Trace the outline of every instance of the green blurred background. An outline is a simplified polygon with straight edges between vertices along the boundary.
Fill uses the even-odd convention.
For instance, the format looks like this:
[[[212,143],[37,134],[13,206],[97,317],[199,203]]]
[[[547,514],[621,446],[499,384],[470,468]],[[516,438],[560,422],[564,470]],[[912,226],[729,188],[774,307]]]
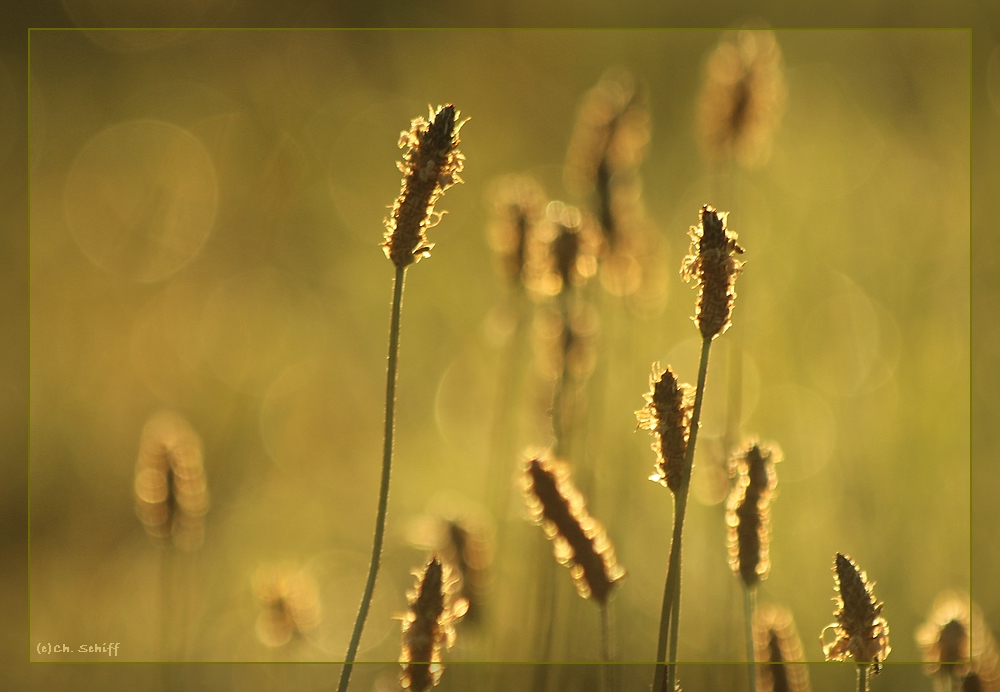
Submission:
[[[530,171],[542,179],[550,196],[562,199],[561,168],[578,101],[608,66],[624,64],[649,85],[654,130],[643,172],[646,208],[665,241],[664,262],[675,268],[686,249],[685,231],[716,184],[701,161],[692,135],[700,69],[720,32],[191,33],[135,42],[132,35],[35,32],[32,37],[32,639],[132,640],[131,660],[155,660],[155,552],[135,519],[130,489],[139,432],[144,420],[164,405],[182,411],[204,437],[212,502],[205,545],[191,567],[199,610],[187,656],[196,660],[338,659],[361,587],[377,474],[390,266],[377,249],[382,217],[398,188],[395,138],[427,104],[452,101],[473,119],[464,131],[465,185],[452,189],[440,203],[450,213],[433,233],[435,254],[410,272],[405,309],[397,452],[387,551],[379,587],[383,620],[403,608],[409,569],[421,562],[405,538],[428,508],[486,502],[484,443],[501,347],[491,326],[504,299],[483,234],[490,218],[488,185],[499,174]],[[833,551],[849,551],[877,582],[893,632],[891,662],[919,658],[911,634],[940,588],[969,584],[969,35],[964,32],[779,32],[790,84],[787,113],[769,167],[746,176],[739,199],[719,200],[748,250],[733,332],[743,327],[750,380],[746,428],[783,445],[771,575],[761,595],[795,611],[808,658],[820,659],[815,633],[830,620]],[[606,404],[609,435],[599,473],[635,480],[625,504],[598,487],[592,500],[630,574],[615,602],[620,651],[638,661],[654,635],[667,548],[670,498],[646,480],[653,457],[645,434],[632,433],[652,359],[670,363],[693,380],[692,292],[669,272],[669,295],[662,312],[635,314]],[[164,172],[205,213],[170,240],[172,251],[148,254],[148,244],[115,251],[96,243],[98,223],[89,215],[87,180],[133,190],[143,182],[137,154],[177,136],[188,145]],[[688,660],[738,660],[736,582],[725,565],[719,505],[695,502],[686,541],[685,639],[680,654]],[[323,635],[294,653],[266,650],[252,634],[256,614],[250,579],[261,561],[294,560],[349,584],[320,586],[325,614]],[[391,661],[398,654],[396,622],[370,622],[363,657]],[[312,669],[298,683],[280,677],[231,684],[319,686],[324,674]],[[513,512],[515,536],[533,556],[541,536]],[[597,642],[585,634],[560,659],[594,660]],[[573,621],[596,631],[596,611],[572,597]],[[477,659],[483,649],[461,640],[449,659]],[[726,336],[717,347],[712,376],[723,380]],[[975,592],[989,615],[998,610],[989,593]],[[531,660],[513,645],[502,660]],[[413,56],[444,55],[431,66]]]

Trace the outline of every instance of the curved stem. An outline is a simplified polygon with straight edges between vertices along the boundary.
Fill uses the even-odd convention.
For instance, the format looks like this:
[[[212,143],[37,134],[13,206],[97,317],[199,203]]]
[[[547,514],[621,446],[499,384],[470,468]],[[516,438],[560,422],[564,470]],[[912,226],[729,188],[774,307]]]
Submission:
[[[680,600],[681,543],[687,500],[707,373],[712,337],[703,339],[696,394],[681,484],[675,496],[675,508],[674,527],[660,627],[660,636],[653,690],[663,692],[674,689],[675,673],[677,654]],[[669,640],[669,665],[664,666],[667,646]]]
[[[396,267],[389,341],[386,389],[384,443],[381,482],[374,537],[372,556],[367,581],[348,649],[337,692],[346,692],[363,630],[370,606],[379,567],[384,537],[393,446],[395,391],[397,375],[401,305],[405,272],[405,267]]]

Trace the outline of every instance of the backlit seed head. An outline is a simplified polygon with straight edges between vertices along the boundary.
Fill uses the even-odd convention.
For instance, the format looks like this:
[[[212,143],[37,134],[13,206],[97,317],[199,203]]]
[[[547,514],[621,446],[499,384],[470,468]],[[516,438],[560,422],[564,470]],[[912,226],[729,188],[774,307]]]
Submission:
[[[193,551],[201,546],[204,535],[204,520],[209,504],[208,488],[203,463],[202,439],[181,414],[171,411],[162,411],[149,418],[141,434],[135,472],[134,488],[136,513],[148,533],[155,538],[170,542],[179,549]]]
[[[745,250],[737,243],[737,234],[727,229],[728,212],[719,212],[709,204],[701,208],[699,226],[690,228],[691,247],[681,266],[681,276],[686,282],[694,279],[699,289],[694,319],[703,337],[714,338],[728,329],[736,296],[735,281],[745,264],[735,258]]]
[[[704,84],[698,103],[697,116],[698,134],[702,150],[709,159],[715,162],[734,161],[745,168],[752,169],[763,165],[769,157],[772,137],[784,113],[787,90],[784,79],[782,55],[773,33],[765,30],[742,30],[725,38],[708,58]]]
[[[872,589],[874,582],[868,582],[866,573],[860,571],[848,556],[838,552],[835,559],[835,584],[838,595],[835,600],[837,607],[835,613],[836,621],[823,630],[821,639],[826,660],[845,661],[849,655],[858,664],[872,664],[865,667],[865,689],[869,670],[878,673],[883,662],[891,650],[889,643],[889,630],[886,620],[880,615],[884,604],[876,602]],[[836,639],[828,645],[822,637],[828,629],[833,629]]]
[[[670,488],[675,494],[680,487],[685,471],[684,465],[688,442],[694,401],[694,389],[689,385],[679,383],[670,366],[664,370],[658,362],[654,362],[650,379],[650,391],[644,395],[646,406],[636,412],[639,428],[649,430],[654,439],[651,446],[657,457],[654,472],[649,479]]]
[[[317,628],[323,617],[315,581],[311,575],[292,564],[262,565],[256,572],[253,579],[253,590],[260,608],[256,624],[256,633],[260,641],[267,646],[274,648],[280,647],[299,637],[306,636]]]
[[[811,689],[802,646],[790,612],[786,609],[776,605],[765,604],[757,608],[754,614],[752,626],[756,662],[769,662],[773,665],[757,665],[757,689],[761,692],[810,692]]]
[[[438,223],[443,213],[434,210],[435,203],[442,193],[455,183],[462,182],[457,174],[463,170],[464,156],[458,151],[459,131],[465,121],[458,122],[459,113],[453,105],[449,104],[431,112],[429,122],[419,117],[413,120],[409,131],[401,133],[399,146],[406,149],[402,161],[396,165],[404,175],[400,194],[394,204],[390,215],[385,222],[386,230],[383,250],[397,267],[405,267],[429,255],[433,245],[427,242],[426,230]]]
[[[547,537],[552,541],[556,560],[569,568],[579,595],[585,599],[593,597],[600,605],[605,603],[614,585],[625,576],[625,571],[616,561],[614,549],[603,526],[587,512],[583,497],[570,481],[568,467],[563,463],[549,459],[546,453],[532,453],[527,457],[521,484],[531,518],[542,527]]]
[[[415,590],[407,592],[409,610],[401,617],[403,634],[400,661],[403,668],[400,681],[402,687],[417,692],[422,692],[439,683],[444,667],[441,662],[443,649],[450,649],[455,639],[454,622],[465,614],[467,603],[464,599],[453,597],[459,585],[447,564],[435,555],[424,569],[414,572],[417,582]]]
[[[730,566],[748,588],[755,588],[761,580],[766,579],[770,568],[769,555],[770,533],[770,501],[776,494],[777,479],[774,464],[782,459],[778,447],[761,445],[755,440],[751,440],[733,458],[729,474],[736,479],[727,502],[728,549]]]

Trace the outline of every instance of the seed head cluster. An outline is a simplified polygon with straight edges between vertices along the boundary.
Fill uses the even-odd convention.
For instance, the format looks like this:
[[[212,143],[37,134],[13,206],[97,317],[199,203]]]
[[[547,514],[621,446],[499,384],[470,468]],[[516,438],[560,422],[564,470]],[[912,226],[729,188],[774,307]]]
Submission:
[[[835,583],[838,594],[835,615],[837,621],[823,630],[833,629],[836,639],[830,644],[824,643],[823,648],[826,660],[845,661],[848,655],[859,664],[867,663],[872,665],[866,667],[866,689],[868,669],[873,670],[876,674],[881,670],[881,665],[891,650],[889,643],[889,630],[886,620],[880,615],[884,604],[876,602],[872,589],[874,582],[869,582],[865,573],[858,570],[856,564],[846,555],[838,553],[835,559]]]
[[[404,175],[400,194],[394,204],[386,225],[385,241],[382,245],[385,254],[398,268],[403,268],[429,255],[433,245],[428,242],[425,230],[437,224],[443,213],[434,211],[434,204],[444,191],[455,183],[462,182],[458,175],[464,164],[464,156],[458,151],[459,131],[464,123],[458,121],[459,113],[452,104],[448,104],[431,113],[429,122],[419,117],[413,120],[409,131],[401,133],[399,146],[406,149],[402,161],[396,165]]]
[[[699,226],[690,228],[691,247],[682,264],[681,275],[685,281],[695,280],[699,289],[694,320],[704,338],[714,338],[728,329],[736,296],[735,281],[744,264],[735,257],[745,251],[737,242],[737,234],[727,229],[727,212],[719,212],[709,204],[701,208]]]
[[[545,454],[529,455],[524,471],[522,486],[530,514],[534,521],[541,525],[547,537],[552,540],[556,560],[569,568],[579,595],[585,599],[592,598],[601,604],[605,603],[615,583],[624,577],[625,571],[616,561],[613,547],[603,526],[587,512],[583,498],[570,481],[568,467],[563,463],[548,459]]]
[[[685,470],[684,466],[689,437],[694,398],[693,388],[689,385],[679,383],[670,366],[664,369],[655,361],[650,378],[650,391],[643,396],[648,404],[636,412],[639,427],[650,431],[654,438],[651,446],[657,457],[654,472],[649,479],[668,487],[674,494],[680,488]]]
[[[727,502],[728,545],[730,566],[748,588],[755,588],[761,580],[766,578],[769,570],[770,516],[770,502],[776,493],[777,477],[773,466],[781,457],[778,448],[758,444],[756,440],[752,440],[732,460],[730,476],[737,479]]]

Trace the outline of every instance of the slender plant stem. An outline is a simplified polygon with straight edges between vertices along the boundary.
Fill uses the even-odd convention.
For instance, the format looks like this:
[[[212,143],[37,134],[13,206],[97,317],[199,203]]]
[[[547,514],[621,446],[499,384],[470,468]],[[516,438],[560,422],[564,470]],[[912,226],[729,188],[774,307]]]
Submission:
[[[703,338],[695,401],[692,415],[690,432],[681,482],[675,497],[674,525],[662,613],[653,690],[663,692],[674,689],[674,683],[677,654],[680,600],[681,541],[692,467],[703,399],[712,338]],[[669,665],[664,666],[669,641]]]
[[[857,671],[858,675],[857,680],[857,692],[868,692],[867,679],[867,664],[859,663],[857,666]]]
[[[565,287],[558,297],[563,329],[560,348],[561,356],[561,369],[553,391],[552,416],[553,431],[555,438],[554,454],[558,457],[568,456],[570,430],[572,426],[572,412],[566,410],[570,387],[569,348],[570,344],[569,337],[571,333],[570,316],[569,290]]]
[[[609,620],[608,604],[605,602],[600,605],[601,621],[602,654],[604,674],[602,679],[603,681],[604,692],[612,692],[613,688],[611,659],[612,661],[611,630]]]
[[[346,692],[366,619],[369,611],[381,557],[387,510],[393,443],[394,424],[395,390],[397,375],[401,306],[406,267],[396,267],[390,329],[386,387],[384,443],[381,481],[372,555],[367,581],[348,649],[337,692]]]
[[[748,679],[750,692],[756,692],[756,680],[754,660],[754,648],[752,622],[756,603],[756,591],[749,588],[744,587],[745,623],[746,645],[746,650],[748,665]]]

